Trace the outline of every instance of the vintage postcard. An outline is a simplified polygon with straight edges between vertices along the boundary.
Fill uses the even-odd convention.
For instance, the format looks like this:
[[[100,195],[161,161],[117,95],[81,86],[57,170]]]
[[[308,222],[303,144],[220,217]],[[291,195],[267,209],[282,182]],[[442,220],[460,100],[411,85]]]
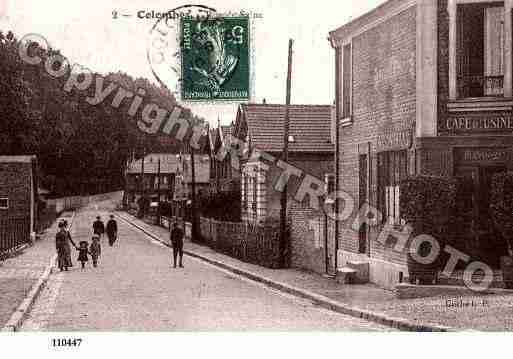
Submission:
[[[164,350],[187,348],[180,355],[211,356],[218,348],[221,356],[250,356],[269,349],[269,356],[380,355],[388,347],[395,357],[423,348],[422,355],[444,347],[414,341],[425,337],[412,336],[407,350],[398,332],[446,332],[446,337],[458,334],[457,356],[480,354],[478,332],[512,332],[513,320],[513,1],[462,0],[270,1],[262,2],[219,0],[196,2],[91,0],[87,1],[0,0],[0,348],[19,348],[19,341],[35,333],[33,345],[21,345],[23,350],[38,349],[43,337],[43,351],[76,353],[123,346],[129,356],[137,354],[136,343],[183,343]],[[217,338],[217,332],[263,333],[265,337]],[[399,343],[374,344],[378,332]],[[338,334],[351,332],[366,333],[353,340]],[[131,341],[125,334],[138,331]]]

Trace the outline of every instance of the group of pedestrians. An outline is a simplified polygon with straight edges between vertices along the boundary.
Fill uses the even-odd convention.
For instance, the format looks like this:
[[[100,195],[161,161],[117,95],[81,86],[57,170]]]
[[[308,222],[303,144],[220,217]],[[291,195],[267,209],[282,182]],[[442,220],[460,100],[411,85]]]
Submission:
[[[104,234],[106,234],[109,240],[109,245],[112,247],[117,239],[117,223],[114,218],[114,215],[110,215],[110,219],[107,223],[106,227],[101,220],[101,217],[97,215],[96,220],[93,224],[93,234],[91,244],[84,240],[79,242],[78,247],[74,242],[68,229],[68,223],[65,219],[58,224],[59,231],[56,235],[56,246],[58,258],[58,266],[61,271],[68,271],[68,268],[73,266],[71,258],[71,244],[78,252],[78,256],[77,260],[81,263],[82,270],[88,261],[90,255],[95,269],[98,265],[98,260],[101,255],[101,246],[100,241]]]
[[[56,246],[58,258],[58,266],[61,271],[66,271],[73,266],[71,258],[71,245],[79,252],[77,260],[81,263],[82,270],[88,261],[90,255],[95,269],[98,265],[98,260],[101,255],[101,239],[105,234],[108,238],[109,246],[113,246],[117,239],[118,227],[113,215],[110,215],[110,219],[105,226],[99,215],[93,223],[93,230],[92,243],[89,245],[88,241],[83,240],[79,242],[78,247],[74,242],[68,229],[68,223],[65,219],[58,224],[59,229],[56,235]],[[183,240],[185,233],[175,221],[170,232],[170,239],[173,250],[173,264],[175,269],[177,266],[177,258],[179,267],[183,269]]]

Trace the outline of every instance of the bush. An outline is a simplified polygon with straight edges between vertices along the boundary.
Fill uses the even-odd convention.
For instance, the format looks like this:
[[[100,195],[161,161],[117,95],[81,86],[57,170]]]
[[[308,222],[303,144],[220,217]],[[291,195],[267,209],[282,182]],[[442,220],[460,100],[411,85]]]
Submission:
[[[510,256],[513,256],[513,172],[497,173],[492,177],[492,183],[490,201],[490,210],[494,226],[501,234],[507,248]]]
[[[440,177],[426,176],[415,176],[403,180],[400,185],[400,207],[401,217],[413,228],[412,238],[418,235],[425,234],[432,236],[438,241],[441,249],[449,242],[451,225],[454,219],[453,215],[456,203],[457,182],[454,180]],[[432,264],[425,264],[417,263],[412,257],[409,250],[407,254],[409,272],[411,281],[430,282],[436,278],[436,274],[441,268],[442,261],[440,255]],[[417,250],[417,254],[423,257],[429,254],[431,247],[429,244],[426,243]]]
[[[241,222],[241,199],[240,192],[236,191],[232,191],[228,192],[222,192],[204,196],[198,200],[198,209],[202,216],[208,218],[212,218],[216,220],[228,222]]]

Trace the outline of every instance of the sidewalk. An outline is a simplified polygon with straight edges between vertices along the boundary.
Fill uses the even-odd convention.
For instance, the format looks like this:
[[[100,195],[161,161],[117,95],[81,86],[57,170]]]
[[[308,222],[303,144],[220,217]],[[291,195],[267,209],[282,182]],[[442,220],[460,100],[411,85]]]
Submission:
[[[294,269],[274,270],[243,262],[223,254],[216,252],[208,247],[193,243],[187,238],[184,247],[184,252],[189,255],[262,283],[276,289],[309,299],[320,305],[336,311],[373,321],[403,330],[432,331],[442,331],[450,329],[433,323],[428,324],[417,321],[404,319],[397,313],[390,311],[389,313],[377,311],[385,303],[405,303],[395,298],[394,292],[381,289],[371,284],[363,285],[342,285],[333,280],[316,274]],[[145,222],[123,212],[117,212],[118,216],[135,225],[163,243],[170,245],[168,230]]]
[[[8,259],[0,263],[0,329],[8,322],[11,316],[25,299],[48,267],[51,259],[55,254],[55,234],[57,231],[57,220],[51,227],[46,229],[39,240],[36,241],[33,246],[27,248],[16,256]],[[66,218],[71,217],[71,213],[64,213],[58,218]]]
[[[455,297],[438,297],[411,299],[398,299],[393,292],[385,290],[371,284],[363,285],[343,285],[323,276],[294,269],[274,270],[243,262],[212,250],[208,247],[192,243],[188,239],[185,243],[184,250],[187,254],[269,286],[301,297],[307,298],[329,309],[359,317],[404,330],[427,331],[475,330],[492,331],[513,331],[513,295],[497,295],[493,294]],[[169,245],[169,232],[164,228],[149,224],[125,213],[118,212],[118,215],[139,227],[155,238]]]

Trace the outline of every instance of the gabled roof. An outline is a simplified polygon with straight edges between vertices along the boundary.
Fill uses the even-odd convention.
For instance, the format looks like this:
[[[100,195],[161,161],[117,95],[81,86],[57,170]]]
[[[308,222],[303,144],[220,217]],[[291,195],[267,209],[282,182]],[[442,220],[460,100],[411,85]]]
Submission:
[[[156,154],[152,153],[145,156],[144,161],[144,172],[147,173],[156,174],[158,171],[158,162],[160,158],[160,170],[162,174],[176,173],[179,161],[177,154],[173,154],[169,153],[165,154]],[[131,173],[140,174],[142,167],[142,158],[134,161],[129,165],[127,173]]]
[[[330,153],[334,151],[334,146],[331,142],[331,124],[332,106],[328,105],[290,105],[290,117],[289,135],[294,137],[294,142],[289,142],[289,151],[294,152],[317,153]],[[243,104],[240,106],[243,118],[247,125],[251,146],[262,151],[282,153],[283,148],[283,141],[285,110],[285,105],[279,104]]]
[[[158,174],[158,161],[160,158],[160,170],[161,174],[168,174],[185,173],[185,178],[187,183],[191,183],[192,177],[191,156],[188,154],[183,155],[173,154],[149,154],[145,156],[144,163],[144,174]],[[195,155],[195,171],[196,183],[207,183],[210,179],[210,159],[208,155],[199,155]],[[142,167],[142,159],[138,159],[130,164],[127,173],[132,174],[140,174]]]

